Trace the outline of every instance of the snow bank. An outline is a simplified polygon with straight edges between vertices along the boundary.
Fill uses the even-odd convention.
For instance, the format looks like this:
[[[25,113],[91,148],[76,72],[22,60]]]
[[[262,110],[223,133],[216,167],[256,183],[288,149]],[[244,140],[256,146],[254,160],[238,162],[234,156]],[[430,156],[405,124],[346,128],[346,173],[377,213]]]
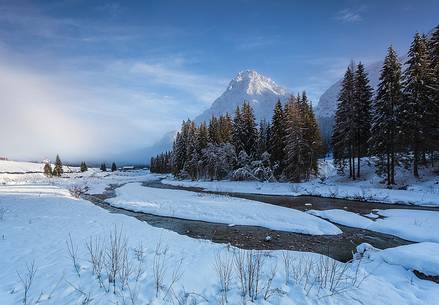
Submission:
[[[41,163],[23,162],[4,160],[0,160],[0,173],[16,173],[37,172],[43,172],[43,164]]]
[[[439,276],[439,243],[423,242],[415,244],[396,247],[383,250],[377,253],[386,263],[394,265],[399,265],[409,270],[416,270],[430,276]]]
[[[410,171],[402,168],[397,168],[397,175],[396,179],[399,184],[393,189],[387,189],[385,184],[381,183],[383,179],[375,174],[375,168],[372,161],[367,158],[362,158],[361,178],[354,181],[345,176],[338,175],[332,160],[319,160],[319,176],[310,181],[301,183],[276,183],[245,181],[240,182],[234,181],[182,181],[169,178],[162,181],[165,184],[189,187],[200,187],[207,191],[225,192],[232,193],[247,193],[271,195],[285,195],[292,196],[309,195],[334,198],[379,202],[391,204],[408,204],[428,206],[439,206],[439,175],[431,173],[431,169],[421,168],[421,179],[414,178]],[[405,190],[401,189],[396,188],[405,188]]]
[[[328,222],[300,211],[244,199],[185,191],[160,189],[144,187],[137,183],[129,183],[116,190],[117,197],[107,200],[111,205],[135,211],[165,216],[218,223],[266,227],[270,229],[316,235],[333,235],[343,233],[336,226]]]
[[[404,239],[417,242],[431,241],[432,242],[439,242],[439,235],[436,233],[439,232],[439,212],[432,211],[396,209],[380,210],[374,211],[379,215],[385,217],[372,220],[352,212],[336,209],[322,211],[312,210],[306,211],[314,216],[318,216],[336,223],[348,226],[355,227],[397,236]]]
[[[183,259],[181,267],[182,277],[172,288],[172,293],[179,297],[179,302],[185,297],[196,299],[199,305],[219,304],[220,289],[215,270],[215,258],[218,253],[232,255],[234,248],[202,240],[197,240],[155,227],[129,216],[111,213],[86,201],[72,198],[66,187],[84,179],[91,185],[99,179],[86,177],[57,179],[58,186],[40,185],[43,180],[35,180],[34,184],[10,185],[0,186],[0,208],[5,212],[0,220],[0,304],[14,305],[23,304],[24,289],[18,278],[17,273],[25,274],[26,265],[35,261],[37,272],[29,292],[28,304],[53,304],[60,305],[87,304],[102,305],[131,303],[130,296],[134,298],[135,304],[149,304],[160,305],[177,304],[177,299],[165,298],[166,290],[161,290],[157,298],[154,286],[153,267],[156,256],[156,247],[159,242],[167,248],[165,264],[165,285],[169,285],[175,266]],[[285,284],[285,273],[281,251],[264,252],[264,266],[261,279],[261,287],[266,284],[273,266],[277,266],[278,271],[272,282],[272,290],[279,292],[266,301],[261,295],[255,304],[274,305],[284,305],[288,304],[305,305],[365,304],[388,305],[439,304],[439,285],[415,278],[410,271],[382,260],[362,261],[359,273],[367,275],[359,288],[348,289],[338,294],[332,294],[326,289],[304,287],[300,280]],[[129,282],[130,288],[123,291],[118,287],[117,293],[107,292],[100,286],[92,270],[85,244],[92,237],[100,237],[104,243],[108,243],[109,232],[116,226],[128,237],[128,248],[133,268],[143,264],[144,274],[136,281],[132,276]],[[318,254],[288,251],[297,270],[301,270],[308,260],[326,261],[325,257]],[[242,304],[237,274],[233,273],[229,294],[229,304]],[[68,255],[66,244],[70,234],[78,252],[79,278]],[[134,250],[141,242],[145,253],[142,264],[135,259]],[[353,263],[346,266],[354,274],[356,269]],[[104,277],[104,284],[108,286],[108,280]],[[437,250],[431,249],[431,257]],[[165,255],[163,250],[158,256]]]

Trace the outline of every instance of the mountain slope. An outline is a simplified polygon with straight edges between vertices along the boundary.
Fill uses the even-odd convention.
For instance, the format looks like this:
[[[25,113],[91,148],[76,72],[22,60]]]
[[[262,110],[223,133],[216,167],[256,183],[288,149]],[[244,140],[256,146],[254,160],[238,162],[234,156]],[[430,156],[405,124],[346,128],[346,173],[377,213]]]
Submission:
[[[194,119],[195,123],[200,123],[204,121],[208,122],[212,115],[234,114],[236,107],[242,105],[244,101],[248,101],[254,109],[257,122],[263,119],[271,120],[275,103],[279,100],[285,102],[289,95],[287,90],[278,85],[268,77],[264,76],[253,70],[245,70],[237,74],[230,82],[228,86],[221,96],[216,99],[210,107]],[[142,164],[149,163],[150,158],[162,152],[170,150],[176,134],[176,130],[167,133],[156,143],[146,148],[128,152],[117,156],[115,159],[125,163]]]
[[[224,93],[214,101],[211,107],[195,118],[195,122],[199,123],[204,121],[208,121],[213,114],[217,116],[226,113],[233,114],[237,106],[241,105],[245,101],[249,101],[255,112],[256,121],[263,119],[271,120],[272,113],[276,102],[279,98],[283,103],[288,98],[288,94],[287,90],[278,85],[268,77],[264,76],[253,70],[245,70],[237,74],[235,78],[232,79]]]
[[[316,108],[316,115],[319,119],[324,118],[328,119],[334,117],[336,111],[337,105],[337,101],[340,90],[341,89],[342,79],[340,79],[326,90],[321,96],[319,100],[318,104]],[[377,88],[379,81],[380,70],[382,66],[383,62],[382,61],[378,61],[365,66],[365,69],[368,74],[369,79],[371,87],[375,90]]]

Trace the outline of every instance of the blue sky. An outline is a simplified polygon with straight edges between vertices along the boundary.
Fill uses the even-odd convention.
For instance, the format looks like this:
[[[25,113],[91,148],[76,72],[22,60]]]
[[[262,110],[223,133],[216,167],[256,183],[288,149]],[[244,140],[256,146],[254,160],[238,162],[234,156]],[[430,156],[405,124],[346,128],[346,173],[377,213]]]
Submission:
[[[147,146],[180,124],[181,120],[195,116],[207,107],[225,88],[229,80],[239,71],[250,68],[265,74],[293,92],[305,89],[316,104],[321,93],[340,77],[351,59],[367,63],[382,59],[388,46],[392,43],[400,54],[405,53],[415,32],[428,32],[439,23],[439,1],[175,1],[33,1],[0,1],[0,88],[3,93],[0,101],[3,109],[0,137],[8,139],[8,147],[1,153],[15,157],[40,159],[59,151],[70,158],[99,157],[107,153]],[[33,143],[24,149],[23,143]]]

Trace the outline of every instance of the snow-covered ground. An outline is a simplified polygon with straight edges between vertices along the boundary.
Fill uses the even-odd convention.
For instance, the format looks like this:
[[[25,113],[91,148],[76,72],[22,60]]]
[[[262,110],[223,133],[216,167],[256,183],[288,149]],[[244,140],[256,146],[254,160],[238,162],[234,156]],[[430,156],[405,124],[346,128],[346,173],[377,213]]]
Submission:
[[[370,219],[352,212],[338,209],[320,211],[314,210],[307,211],[308,213],[346,226],[355,227],[388,234],[400,237],[407,240],[419,242],[428,241],[439,243],[439,235],[436,233],[439,232],[439,212],[433,211],[397,209],[379,210],[375,210],[373,214],[384,217],[382,218]]]
[[[297,210],[277,206],[239,198],[177,190],[172,190],[144,187],[138,183],[130,183],[116,189],[116,197],[107,200],[111,205],[127,209],[161,216],[165,216],[233,225],[244,225],[265,227],[274,230],[286,231],[317,235],[333,235],[343,233],[336,226],[322,219]]]
[[[36,271],[27,293],[27,304],[106,304],[156,305],[173,304],[221,304],[222,291],[218,277],[218,261],[222,262],[221,266],[230,266],[231,277],[227,292],[228,304],[242,304],[238,264],[240,258],[262,259],[258,293],[254,301],[246,304],[280,305],[323,304],[439,304],[439,285],[430,281],[418,279],[411,270],[418,270],[429,275],[437,275],[438,253],[437,243],[423,243],[381,251],[368,248],[362,259],[357,255],[352,263],[338,263],[325,256],[309,253],[288,251],[254,252],[239,250],[229,246],[216,244],[209,241],[192,239],[164,229],[157,228],[126,215],[111,213],[84,200],[71,197],[69,190],[72,186],[85,187],[97,191],[112,183],[138,182],[157,178],[147,173],[100,173],[93,170],[83,174],[68,174],[63,178],[48,179],[35,174],[5,175],[0,190],[0,304],[5,305],[23,304],[28,269],[34,264]],[[94,240],[95,259],[102,252],[101,284],[93,265],[86,243]],[[113,239],[113,244],[119,242],[120,264],[111,264],[111,255],[110,236],[116,230],[121,233],[122,239]],[[107,281],[112,267],[117,267],[115,294]],[[334,271],[336,281],[325,277],[325,270]],[[77,260],[74,265],[68,247]],[[289,268],[284,264],[289,261]]]
[[[170,178],[162,180],[162,183],[172,185],[188,187],[199,187],[209,191],[235,193],[246,193],[276,195],[287,195],[291,196],[310,195],[335,198],[342,198],[386,203],[393,204],[397,203],[402,204],[408,204],[428,206],[439,206],[439,175],[432,173],[432,170],[428,168],[421,170],[421,178],[416,179],[409,170],[398,168],[396,178],[397,185],[392,189],[388,189],[381,178],[376,175],[374,166],[369,159],[362,159],[362,174],[360,179],[353,181],[346,177],[338,175],[334,166],[332,160],[321,160],[319,166],[320,176],[308,182],[300,183],[283,183],[244,181],[199,181],[177,180]]]

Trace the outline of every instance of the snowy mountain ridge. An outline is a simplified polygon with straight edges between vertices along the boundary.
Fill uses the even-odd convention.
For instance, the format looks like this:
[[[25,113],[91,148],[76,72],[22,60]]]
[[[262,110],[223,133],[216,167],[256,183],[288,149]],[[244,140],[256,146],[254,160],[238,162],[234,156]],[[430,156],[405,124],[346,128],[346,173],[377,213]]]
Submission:
[[[245,70],[238,73],[230,82],[226,90],[212,103],[211,107],[195,118],[195,122],[199,123],[204,121],[208,121],[212,115],[222,115],[226,113],[233,114],[237,106],[242,105],[244,101],[249,102],[254,109],[256,120],[266,119],[269,120],[271,118],[275,103],[279,100],[285,102],[289,95],[288,91],[284,88],[275,83],[272,79],[261,74],[254,70]]]

